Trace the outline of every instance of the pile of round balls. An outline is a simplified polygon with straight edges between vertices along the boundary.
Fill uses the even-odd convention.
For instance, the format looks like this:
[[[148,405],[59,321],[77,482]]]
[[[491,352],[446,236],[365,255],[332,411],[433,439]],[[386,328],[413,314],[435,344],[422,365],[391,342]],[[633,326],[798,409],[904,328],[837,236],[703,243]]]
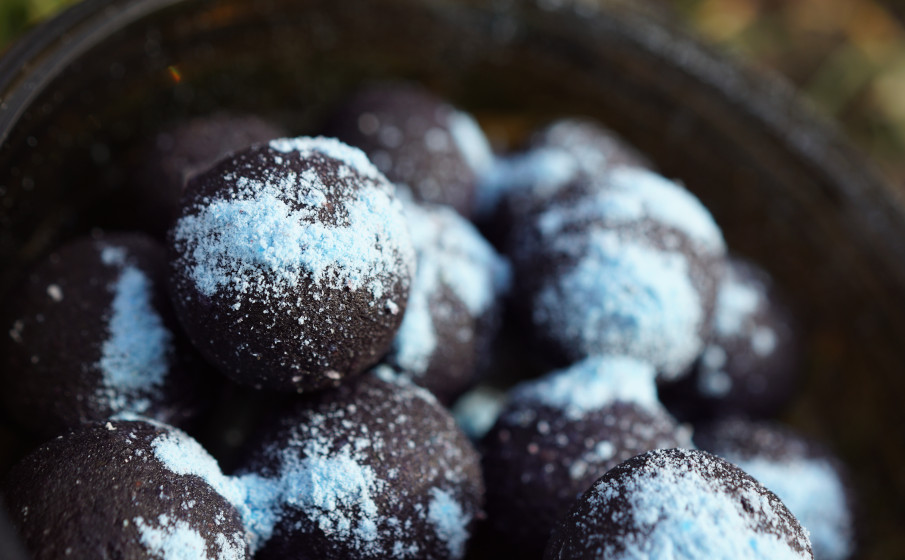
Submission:
[[[520,152],[495,156],[475,119],[414,85],[384,84],[367,88],[337,107],[317,137],[287,137],[281,126],[252,116],[219,114],[169,126],[147,141],[133,181],[146,217],[144,231],[98,232],[63,245],[32,268],[5,305],[0,344],[0,397],[7,416],[44,442],[4,475],[1,500],[31,557],[194,559],[436,559],[491,558],[845,559],[856,553],[855,506],[844,466],[824,447],[771,420],[796,393],[800,356],[795,320],[766,272],[728,252],[719,228],[703,205],[679,184],[657,174],[649,161],[600,125],[584,119],[561,119],[538,131]],[[242,397],[263,403],[227,467],[199,443],[214,413],[239,415]]]

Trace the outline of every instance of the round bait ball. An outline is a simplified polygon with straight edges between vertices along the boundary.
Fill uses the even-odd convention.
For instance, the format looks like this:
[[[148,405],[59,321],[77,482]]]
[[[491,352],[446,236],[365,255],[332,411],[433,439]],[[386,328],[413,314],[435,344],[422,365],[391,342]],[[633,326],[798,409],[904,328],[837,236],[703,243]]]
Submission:
[[[199,445],[186,435],[172,428],[140,422],[109,422],[89,426],[47,442],[12,469],[6,481],[4,493],[9,511],[31,557],[37,560],[64,558],[183,558],[243,560],[249,557],[244,528],[238,512],[215,487],[185,466],[185,441],[200,449]],[[216,464],[210,456],[202,453],[197,469],[202,470]]]
[[[634,359],[610,356],[589,359],[536,380],[522,383],[510,391],[508,402],[492,430],[482,441],[483,463],[488,492],[487,508],[488,520],[496,538],[527,555],[544,548],[552,530],[578,497],[613,466],[640,453],[659,448],[690,447],[690,435],[671,418],[657,401],[653,368]]]
[[[189,182],[180,216],[170,233],[170,280],[175,309],[190,338],[211,363],[240,384],[285,391],[308,391],[334,386],[374,364],[387,352],[403,317],[414,267],[414,253],[400,204],[392,186],[361,152],[330,138],[279,139],[235,154]]]
[[[383,378],[371,373],[342,387],[309,398],[282,414],[274,426],[263,433],[237,478],[249,489],[256,557],[262,560],[279,558],[360,559],[381,558],[462,559],[472,530],[481,512],[483,488],[478,455],[449,413],[438,404],[431,394],[401,378],[393,378],[388,368],[381,367]]]
[[[814,559],[806,531],[776,496],[744,472],[727,461],[702,451],[670,449],[652,451],[628,460],[611,470],[580,498],[554,532],[544,554],[545,559],[591,559],[606,558],[615,560],[654,557],[690,560],[717,558],[746,560]]]
[[[851,557],[856,553],[857,527],[855,493],[849,482],[850,477],[845,467],[835,455],[821,445],[775,423],[731,419],[704,426],[695,432],[695,441],[700,447],[725,459],[738,466],[776,494],[809,532],[815,558],[831,560],[843,560]]]
[[[149,227],[164,234],[178,213],[180,199],[185,186],[190,178],[210,167],[226,155],[258,143],[286,136],[285,132],[277,125],[252,115],[219,114],[198,117],[168,127],[156,134],[141,147],[133,179],[137,186],[136,193],[141,215],[149,219]]]
[[[406,217],[417,255],[417,264],[404,319],[386,359],[401,374],[432,392],[442,402],[448,404],[472,385],[486,368],[490,358],[491,347],[501,320],[500,296],[508,289],[510,278],[509,266],[480,235],[470,223],[450,209],[439,205],[420,205],[406,204]]]
[[[733,257],[728,262],[725,275],[718,288],[712,333],[691,375],[673,384],[663,383],[661,396],[668,407],[681,417],[692,420],[739,415],[764,418],[776,414],[793,396],[800,380],[801,352],[797,322],[775,287],[768,273],[752,263]]]
[[[490,164],[493,156],[487,139],[473,118],[425,90],[409,85],[383,83],[358,92],[336,111],[326,132],[362,149],[380,170],[392,181],[410,189],[416,200],[449,205],[465,216],[471,215],[477,178]]]
[[[32,432],[48,437],[87,422],[99,421],[117,416],[142,415],[175,424],[184,423],[203,409],[202,385],[210,381],[206,367],[182,335],[165,290],[167,271],[165,249],[147,235],[127,233],[77,239],[65,245],[40,262],[9,297],[0,347],[3,404],[11,416]]]

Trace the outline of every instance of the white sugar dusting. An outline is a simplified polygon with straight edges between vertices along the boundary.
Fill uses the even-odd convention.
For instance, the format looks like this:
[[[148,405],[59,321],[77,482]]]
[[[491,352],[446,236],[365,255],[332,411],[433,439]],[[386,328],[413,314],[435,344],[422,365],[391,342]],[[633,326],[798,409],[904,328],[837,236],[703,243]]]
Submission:
[[[699,376],[697,380],[698,390],[704,395],[716,398],[724,397],[731,391],[733,384],[732,379],[728,373],[721,369],[714,369],[702,367],[699,372]]]
[[[774,330],[765,326],[759,326],[754,329],[750,338],[752,350],[760,357],[765,357],[771,355],[777,347],[777,336]]]
[[[101,259],[103,263],[110,266],[115,265],[119,265],[121,266],[125,264],[127,254],[125,248],[107,245],[102,248],[101,253]]]
[[[688,261],[682,253],[656,250],[631,240],[620,239],[616,232],[593,230],[587,237],[587,250],[573,267],[546,284],[535,297],[533,304],[533,319],[536,326],[574,354],[589,356],[607,354],[630,356],[651,364],[666,378],[674,378],[685,371],[702,349],[703,343],[699,334],[704,318],[699,296],[690,279]]]
[[[616,402],[633,403],[649,409],[659,410],[655,380],[655,371],[650,365],[629,357],[615,356],[601,356],[586,359],[568,368],[554,372],[540,379],[521,383],[510,392],[510,401],[535,403],[563,410],[568,419],[578,420],[589,412],[599,410]]]
[[[102,260],[109,265],[120,267],[121,271],[118,280],[110,287],[114,295],[108,321],[108,337],[102,344],[101,357],[97,365],[103,376],[103,387],[101,396],[115,413],[126,411],[141,414],[150,407],[150,398],[162,388],[169,369],[168,357],[173,349],[173,335],[164,325],[161,317],[152,305],[152,282],[138,267],[125,264],[126,250],[119,247],[105,247],[102,251]]]
[[[173,428],[167,428],[167,432],[156,437],[151,444],[156,458],[170,471],[179,475],[195,475],[202,479],[227,500],[236,507],[240,507],[244,500],[243,491],[235,484],[233,480],[223,474],[216,460],[195,440],[180,430]]]

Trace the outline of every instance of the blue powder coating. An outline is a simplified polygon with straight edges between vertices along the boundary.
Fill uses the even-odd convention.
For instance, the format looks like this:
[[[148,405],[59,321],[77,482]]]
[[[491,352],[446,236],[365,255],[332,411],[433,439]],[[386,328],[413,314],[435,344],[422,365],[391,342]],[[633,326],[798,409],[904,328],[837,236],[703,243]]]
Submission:
[[[843,560],[850,557],[854,550],[852,517],[846,500],[844,488],[835,469],[825,460],[799,458],[782,461],[773,461],[766,459],[747,459],[727,454],[726,459],[736,464],[776,494],[809,532],[815,558],[822,560]]]
[[[606,228],[616,228],[631,225],[645,219],[649,219],[680,232],[694,243],[697,251],[717,255],[725,254],[726,249],[722,234],[709,212],[691,193],[676,183],[645,169],[621,167],[609,171],[604,175],[587,178],[597,185],[589,194],[573,202],[556,206],[544,212],[538,219],[537,226],[544,238],[551,240],[556,239],[566,227],[579,223],[595,223]]]
[[[468,221],[446,207],[408,204],[405,212],[417,256],[416,274],[412,283],[405,316],[395,339],[392,352],[394,361],[410,375],[420,375],[425,372],[438,343],[434,321],[441,320],[431,308],[431,299],[444,285],[462,302],[473,317],[478,318],[489,310],[500,294],[508,290],[511,279],[510,267]]]
[[[451,111],[448,120],[448,126],[450,134],[456,147],[462,155],[465,161],[475,174],[480,175],[490,168],[493,162],[493,154],[489,142],[478,124],[470,114],[460,111]]]
[[[133,522],[138,528],[141,542],[155,558],[162,560],[209,560],[206,540],[184,520],[171,520],[165,513],[158,517],[156,523],[147,521],[141,517],[134,518]],[[216,542],[217,554],[213,560],[242,560],[246,558],[244,541],[241,535],[233,535],[231,539],[222,533],[217,535]]]
[[[285,450],[281,455],[281,466],[278,477],[268,478],[252,473],[236,477],[224,476],[216,462],[193,438],[173,428],[169,433],[157,437],[152,443],[155,455],[168,469],[177,474],[200,476],[239,511],[246,529],[250,548],[254,552],[269,539],[288,506],[300,511],[319,529],[355,545],[360,551],[374,554],[379,553],[377,539],[378,510],[372,496],[386,484],[377,477],[372,469],[360,465],[354,458],[354,451],[349,447],[332,454],[314,442],[306,448],[306,458],[300,460],[293,450]]]
[[[428,520],[432,525],[438,538],[447,544],[451,558],[463,558],[465,551],[465,546],[469,536],[467,527],[471,520],[470,516],[464,513],[461,506],[451,493],[437,488],[430,489],[431,499],[428,506]]]
[[[720,285],[715,309],[714,324],[714,329],[722,337],[742,337],[753,318],[752,317],[763,304],[763,297],[756,287],[741,281],[731,271]]]
[[[151,553],[164,560],[193,560],[208,559],[207,550],[207,544],[204,538],[184,521],[178,521],[171,524],[166,515],[161,515],[157,525],[146,522],[141,516],[132,520],[139,529],[141,542],[146,546]]]
[[[319,285],[334,288],[369,289],[375,299],[382,297],[386,278],[409,277],[413,266],[413,256],[408,233],[401,215],[401,205],[392,195],[392,188],[367,161],[363,153],[333,140],[300,138],[275,141],[270,146],[285,152],[295,151],[304,156],[317,152],[331,157],[339,156],[344,165],[338,174],[352,180],[352,169],[371,179],[355,192],[341,198],[346,221],[336,226],[325,225],[315,215],[327,202],[327,192],[343,185],[326,185],[312,170],[300,174],[288,173],[260,182],[241,177],[226,178],[234,182],[234,193],[224,198],[209,201],[197,208],[197,213],[180,218],[174,230],[175,247],[191,261],[189,273],[199,291],[209,297],[224,289],[236,296],[247,294],[265,299],[283,296],[304,278],[309,278]]]
[[[587,413],[607,407],[617,401],[636,404],[649,409],[660,410],[657,394],[654,368],[633,358],[618,356],[600,356],[586,359],[568,368],[554,372],[536,380],[523,382],[510,391],[510,401],[541,404],[563,410],[568,418],[578,420]]]
[[[535,297],[533,303],[533,318],[536,328],[576,356],[615,355],[630,356],[654,366],[664,377],[673,378],[684,372],[702,350],[703,342],[699,335],[705,317],[698,294],[691,283],[687,259],[681,253],[656,250],[629,239],[622,239],[616,232],[593,230],[586,237],[586,249],[574,266],[546,284]]]
[[[387,491],[388,482],[381,479],[372,468],[363,464],[367,448],[375,447],[378,455],[384,453],[381,440],[358,436],[336,450],[332,437],[322,436],[306,442],[303,447],[273,448],[270,453],[278,461],[272,477],[250,472],[233,477],[225,476],[214,459],[193,439],[180,430],[156,424],[168,430],[151,443],[155,458],[175,474],[198,476],[234,506],[241,516],[246,532],[245,538],[252,553],[260,549],[272,536],[275,528],[291,510],[294,516],[302,515],[307,520],[295,529],[307,531],[319,529],[334,538],[352,546],[365,557],[419,558],[419,550],[411,535],[413,517],[403,523],[379,511],[374,497]],[[458,539],[470,520],[467,514],[455,515],[455,509],[440,497],[436,501],[434,516],[442,526],[449,545],[458,549]],[[389,379],[412,398],[421,398],[435,407],[439,406],[430,393],[391,373],[390,368],[382,367],[379,377]],[[461,482],[463,474],[451,468],[443,476],[453,485]],[[430,523],[430,507],[417,511],[421,521]],[[456,517],[462,521],[462,528],[456,528],[451,522]],[[456,451],[444,449],[445,456]]]
[[[377,533],[378,511],[373,496],[384,484],[370,467],[360,465],[352,456],[351,450],[329,455],[315,449],[309,449],[308,457],[300,460],[288,453],[284,454],[280,478],[276,483],[281,490],[281,505],[292,507],[302,512],[323,532],[350,543],[363,552],[378,553]]]
[[[675,560],[698,560],[704,558],[722,560],[766,560],[807,559],[811,555],[797,552],[782,538],[784,523],[774,510],[775,505],[752,485],[744,484],[737,490],[740,496],[728,494],[712,480],[686,465],[672,464],[664,468],[648,465],[615,482],[600,483],[594,488],[590,503],[596,508],[605,508],[609,502],[625,497],[629,502],[627,511],[617,508],[609,509],[615,520],[623,520],[630,515],[636,530],[620,536],[620,547],[602,546],[601,557],[616,560],[667,558]],[[757,521],[764,523],[775,532],[756,530]],[[807,549],[807,541],[804,537],[798,543]],[[743,502],[754,511],[746,511]]]
[[[545,197],[551,195],[570,181],[577,177],[582,169],[574,157],[563,149],[536,149],[524,154],[502,158],[497,158],[480,178],[476,190],[475,212],[478,217],[489,218],[501,200],[511,192],[516,192],[520,195],[527,193],[531,196]]]
[[[642,202],[645,214],[654,220],[681,231],[703,250],[714,253],[723,254],[726,249],[722,234],[706,207],[691,193],[677,184],[651,171],[639,168],[619,168],[612,171],[609,178],[610,188],[631,197],[636,197]]]
[[[457,423],[464,433],[473,441],[478,441],[491,429],[505,405],[506,396],[505,392],[487,387],[479,386],[461,396],[456,402],[451,411]]]
[[[104,388],[101,397],[106,400],[114,414],[126,411],[141,414],[150,408],[149,396],[153,396],[163,385],[169,369],[168,356],[172,353],[173,335],[164,325],[162,319],[152,305],[152,283],[142,271],[135,267],[125,264],[127,256],[124,248],[107,246],[102,249],[102,261],[108,265],[122,267],[120,276],[112,287],[114,294],[110,318],[108,324],[109,337],[101,346],[102,357],[96,366],[102,371]]]
[[[368,178],[377,179],[383,177],[367,157],[365,153],[334,138],[318,137],[304,137],[275,139],[269,142],[269,147],[274,150],[283,153],[297,152],[307,157],[313,153],[317,152],[341,161],[347,166],[355,170],[360,174]]]
[[[425,288],[432,284],[431,273],[428,267],[417,266],[410,290],[408,302],[403,320],[394,339],[391,352],[392,359],[402,368],[411,375],[416,376],[423,375],[427,370],[438,343],[436,332],[431,314],[430,298],[431,292]]]

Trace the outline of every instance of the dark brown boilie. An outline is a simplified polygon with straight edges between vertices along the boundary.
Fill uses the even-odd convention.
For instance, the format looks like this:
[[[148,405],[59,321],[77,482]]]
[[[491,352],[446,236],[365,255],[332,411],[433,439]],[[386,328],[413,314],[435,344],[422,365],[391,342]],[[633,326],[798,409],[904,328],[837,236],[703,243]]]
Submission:
[[[738,418],[733,418],[706,424],[696,429],[694,439],[698,446],[737,465],[778,495],[789,509],[809,531],[816,559],[843,560],[856,555],[859,534],[863,534],[856,493],[849,472],[843,463],[825,446],[778,423],[764,421],[754,422]]]
[[[181,214],[170,234],[170,284],[176,311],[191,340],[212,364],[241,384],[284,391],[308,391],[335,385],[374,364],[388,349],[404,313],[414,265],[413,247],[392,185],[368,162],[363,153],[330,138],[282,139],[239,152],[189,182]]]
[[[424,89],[409,84],[383,84],[372,86],[357,93],[335,111],[324,132],[363,150],[379,169],[393,182],[408,187],[416,200],[449,205],[465,216],[472,215],[475,187],[478,177],[491,162],[492,155],[487,140],[472,118]]]
[[[726,461],[703,451],[676,449],[652,451],[633,458],[612,469],[581,497],[555,530],[545,551],[544,559],[593,559],[606,558],[616,560],[657,556],[686,559],[718,557],[756,559],[796,558],[806,560],[813,559],[807,532],[776,496],[743,471]]]
[[[2,401],[11,416],[32,432],[47,438],[86,422],[103,420],[116,415],[143,415],[174,424],[182,424],[203,409],[203,386],[213,381],[206,366],[181,333],[165,290],[166,266],[165,249],[147,235],[124,233],[82,238],[63,246],[37,265],[10,297],[3,317],[3,336],[0,340]]]
[[[434,559],[462,559],[474,524],[482,514],[483,486],[478,455],[449,413],[428,392],[401,378],[394,378],[386,366],[379,367],[379,375],[372,372],[337,389],[311,396],[284,411],[270,428],[262,431],[240,473],[243,480],[283,481],[285,498],[268,506],[277,514],[277,522],[255,556],[260,559],[317,558],[322,560],[387,558]]]
[[[139,214],[147,219],[149,229],[155,233],[164,234],[178,214],[180,198],[189,179],[210,167],[220,159],[232,153],[256,144],[285,136],[285,131],[280,127],[257,116],[219,113],[191,119],[166,128],[156,134],[141,147],[137,156],[140,162],[133,171],[133,179],[137,201],[140,210]]]
[[[494,426],[481,442],[482,462],[488,489],[487,507],[489,531],[497,541],[522,556],[539,558],[552,530],[578,497],[612,467],[636,455],[653,449],[690,446],[689,434],[656,402],[653,367],[625,358],[602,357],[589,359],[534,381],[524,382],[509,393],[509,400]]]
[[[170,453],[174,447],[194,441],[175,429],[139,422],[114,422],[88,426],[47,442],[14,467],[4,482],[4,494],[11,518],[33,560],[53,560],[61,558],[154,558],[190,553],[199,558],[219,558],[225,560],[243,560],[249,557],[242,522],[237,510],[214,487],[197,475],[187,472],[172,462],[179,457]]]
[[[696,421],[740,415],[763,419],[776,414],[793,396],[799,385],[802,361],[798,323],[767,272],[751,262],[736,257],[729,260],[726,273],[718,288],[712,334],[691,375],[674,383],[662,383],[661,397],[672,412],[684,420]]]
[[[470,223],[447,206],[407,203],[405,214],[417,255],[417,269],[412,284],[405,317],[391,349],[385,360],[404,376],[435,394],[446,406],[476,382],[486,370],[490,360],[491,350],[501,319],[501,298],[509,286],[510,270],[507,262],[499,256]]]

